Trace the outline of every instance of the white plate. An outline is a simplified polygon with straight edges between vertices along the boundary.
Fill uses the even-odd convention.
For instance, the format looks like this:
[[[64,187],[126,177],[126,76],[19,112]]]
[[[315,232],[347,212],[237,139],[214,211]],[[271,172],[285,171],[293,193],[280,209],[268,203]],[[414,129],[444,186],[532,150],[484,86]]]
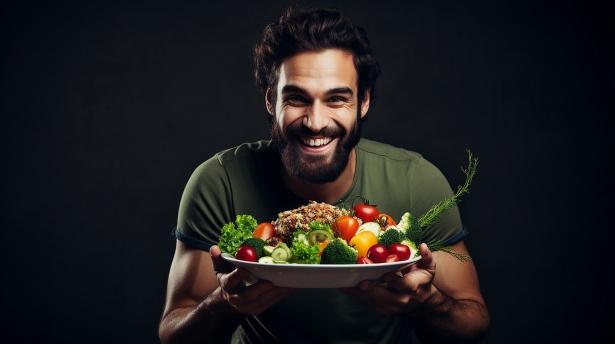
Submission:
[[[353,287],[363,280],[377,280],[383,275],[389,272],[393,272],[414,264],[422,258],[418,256],[408,260],[388,263],[368,264],[277,264],[266,264],[244,261],[236,259],[227,253],[223,253],[222,257],[234,265],[245,269],[252,273],[255,278],[270,281],[276,286],[302,288],[338,288]]]

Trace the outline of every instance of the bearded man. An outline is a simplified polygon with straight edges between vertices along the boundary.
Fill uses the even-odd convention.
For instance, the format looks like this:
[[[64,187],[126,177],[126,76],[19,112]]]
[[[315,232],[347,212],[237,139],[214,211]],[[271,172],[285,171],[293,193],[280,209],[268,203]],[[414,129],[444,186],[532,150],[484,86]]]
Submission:
[[[169,276],[166,303],[158,332],[162,342],[311,343],[390,343],[428,342],[454,342],[475,341],[485,333],[489,322],[487,310],[479,289],[477,273],[472,262],[461,262],[446,253],[430,252],[425,243],[420,246],[421,260],[412,271],[398,274],[386,284],[364,281],[354,289],[295,289],[278,287],[265,280],[245,286],[250,274],[241,269],[224,270],[217,243],[223,224],[233,221],[237,214],[250,214],[262,221],[275,219],[280,211],[295,208],[312,200],[340,206],[359,195],[371,200],[397,219],[407,210],[419,216],[439,201],[452,195],[452,190],[441,172],[418,153],[361,138],[361,126],[369,110],[379,69],[364,31],[336,10],[287,11],[278,22],[266,27],[255,52],[257,85],[263,90],[272,128],[271,140],[245,144],[220,152],[199,166],[188,181],[181,200],[176,231],[176,250]],[[428,230],[425,240],[438,240],[450,245],[460,253],[469,254],[463,242],[466,232],[462,226],[458,208],[445,211],[438,223]]]

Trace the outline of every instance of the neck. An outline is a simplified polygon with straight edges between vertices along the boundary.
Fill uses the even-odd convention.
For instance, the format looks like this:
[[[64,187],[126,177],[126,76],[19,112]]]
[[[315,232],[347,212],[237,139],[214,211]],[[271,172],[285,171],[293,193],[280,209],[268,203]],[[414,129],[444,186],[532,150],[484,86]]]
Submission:
[[[355,149],[352,149],[348,162],[341,174],[336,180],[326,183],[310,183],[290,175],[283,168],[283,177],[285,182],[293,193],[305,199],[332,204],[337,202],[343,194],[347,192],[352,185],[355,171],[356,161],[356,153]]]

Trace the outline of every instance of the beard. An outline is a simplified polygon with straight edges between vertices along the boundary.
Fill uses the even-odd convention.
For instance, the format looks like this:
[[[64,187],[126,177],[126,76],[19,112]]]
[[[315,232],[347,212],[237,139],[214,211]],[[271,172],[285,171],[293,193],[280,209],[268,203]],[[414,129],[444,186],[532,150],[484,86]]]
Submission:
[[[343,128],[334,123],[335,127],[326,127],[316,133],[304,126],[302,121],[298,120],[289,125],[285,134],[274,119],[271,132],[272,142],[277,149],[283,165],[287,172],[292,176],[311,183],[321,184],[331,182],[338,178],[348,163],[351,152],[358,142],[361,136],[361,125],[357,115],[357,119],[351,128],[348,132]],[[328,143],[336,145],[332,153],[326,156],[304,154],[300,145],[302,136],[323,136],[338,140]]]

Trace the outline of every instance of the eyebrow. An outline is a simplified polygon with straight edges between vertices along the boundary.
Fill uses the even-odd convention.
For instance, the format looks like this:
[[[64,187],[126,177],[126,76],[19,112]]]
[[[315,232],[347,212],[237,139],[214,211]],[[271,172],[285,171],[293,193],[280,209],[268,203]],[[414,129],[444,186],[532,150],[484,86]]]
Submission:
[[[286,85],[282,88],[281,93],[283,94],[294,93],[298,93],[307,95],[307,93],[303,88],[293,85]],[[326,91],[325,95],[342,94],[346,94],[352,96],[353,92],[351,88],[347,87],[336,87],[338,88],[333,88]]]

